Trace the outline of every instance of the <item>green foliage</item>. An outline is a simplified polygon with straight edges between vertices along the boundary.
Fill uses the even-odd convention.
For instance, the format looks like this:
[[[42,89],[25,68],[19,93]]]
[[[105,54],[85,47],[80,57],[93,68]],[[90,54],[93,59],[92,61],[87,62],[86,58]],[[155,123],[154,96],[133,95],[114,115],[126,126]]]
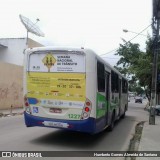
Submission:
[[[123,38],[124,43],[125,41],[124,45],[120,44],[120,46],[115,55],[117,55],[121,56],[120,60],[117,62],[117,66],[121,64],[123,65],[123,68],[130,68],[128,67],[133,66],[137,64],[137,61],[140,57],[142,53],[141,52],[139,48],[139,44],[133,44],[130,42],[126,42]]]
[[[135,89],[135,92],[138,94],[136,95],[140,95],[144,94],[144,90],[139,86],[138,85]]]
[[[149,90],[149,93],[151,88],[152,72],[152,45],[153,43],[151,38],[149,36],[148,39],[146,43],[146,52],[142,52],[139,47],[139,44],[134,44],[130,42],[125,42],[127,41],[123,40],[124,44],[120,44],[120,46],[116,54],[117,55],[121,56],[120,60],[117,62],[117,66],[115,66],[122,74],[127,75],[132,75],[132,77],[129,81],[129,87],[130,91],[142,92],[142,88],[143,86],[148,93]]]

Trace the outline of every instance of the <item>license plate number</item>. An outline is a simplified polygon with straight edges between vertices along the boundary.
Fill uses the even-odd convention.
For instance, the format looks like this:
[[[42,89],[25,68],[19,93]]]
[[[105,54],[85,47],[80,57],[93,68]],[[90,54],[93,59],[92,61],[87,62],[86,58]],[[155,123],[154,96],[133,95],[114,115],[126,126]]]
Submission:
[[[50,112],[53,113],[62,113],[62,109],[56,108],[50,108]]]
[[[57,122],[48,121],[44,121],[43,123],[45,126],[56,127],[64,128],[68,128],[69,125],[67,123]]]

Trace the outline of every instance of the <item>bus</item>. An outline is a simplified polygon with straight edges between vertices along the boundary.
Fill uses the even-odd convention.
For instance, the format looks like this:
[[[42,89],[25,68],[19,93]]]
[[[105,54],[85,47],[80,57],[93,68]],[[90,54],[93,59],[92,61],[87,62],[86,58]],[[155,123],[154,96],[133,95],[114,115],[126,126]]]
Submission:
[[[36,47],[38,48],[26,49],[24,57],[24,73],[23,77],[24,99],[24,117],[26,126],[31,127],[35,126],[57,128],[94,134],[98,133],[107,128],[111,131],[113,130],[115,121],[125,117],[125,114],[128,108],[128,82],[126,78],[93,51],[89,49],[79,48],[66,48],[44,47]]]

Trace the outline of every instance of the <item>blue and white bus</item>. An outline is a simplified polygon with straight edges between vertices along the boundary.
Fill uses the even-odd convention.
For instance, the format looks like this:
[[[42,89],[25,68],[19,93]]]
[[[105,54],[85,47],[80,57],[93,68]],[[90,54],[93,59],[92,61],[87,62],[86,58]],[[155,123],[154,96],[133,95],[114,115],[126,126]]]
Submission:
[[[114,68],[106,62],[90,49],[66,48],[43,47],[28,49],[25,51],[24,66],[24,107],[25,111],[24,114],[26,127],[38,126],[43,127],[50,127],[63,129],[84,132],[94,134],[102,131],[106,128],[113,129],[115,121],[121,118],[124,118],[128,107],[128,84],[127,79],[123,76]]]

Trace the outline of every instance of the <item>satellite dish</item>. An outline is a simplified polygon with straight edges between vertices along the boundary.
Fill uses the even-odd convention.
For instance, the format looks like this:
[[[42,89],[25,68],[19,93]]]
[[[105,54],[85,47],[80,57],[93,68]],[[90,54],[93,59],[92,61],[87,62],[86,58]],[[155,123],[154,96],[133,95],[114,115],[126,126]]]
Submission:
[[[21,21],[27,30],[27,40],[28,38],[28,32],[30,32],[38,36],[44,37],[44,34],[39,28],[36,24],[39,20],[38,18],[37,21],[34,23],[27,18],[21,15],[19,15]]]

